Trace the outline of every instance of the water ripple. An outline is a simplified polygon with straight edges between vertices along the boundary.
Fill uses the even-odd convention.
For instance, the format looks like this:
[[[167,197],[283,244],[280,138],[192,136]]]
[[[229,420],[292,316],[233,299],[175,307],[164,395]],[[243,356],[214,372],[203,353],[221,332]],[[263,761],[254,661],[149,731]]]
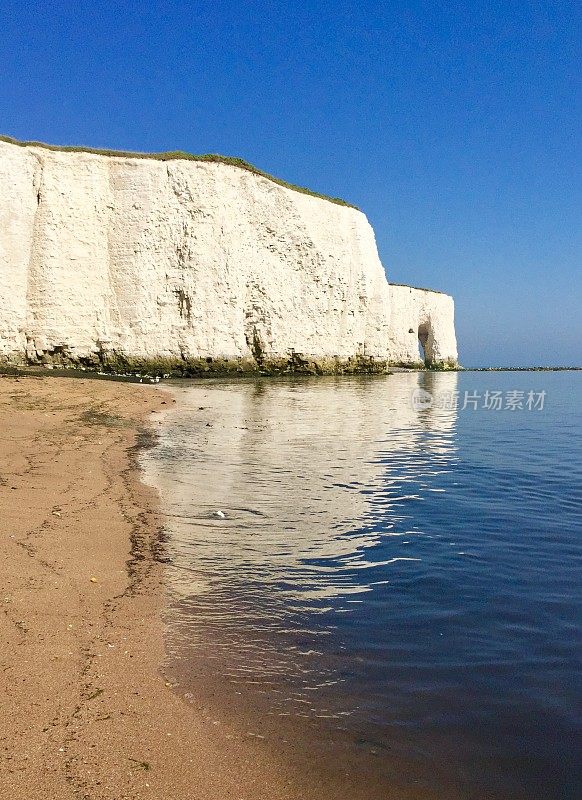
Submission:
[[[178,404],[161,427],[159,445],[143,457],[148,479],[161,489],[168,539],[168,651],[183,684],[204,673],[236,687],[237,693],[254,692],[267,699],[268,714],[323,718],[345,727],[347,719],[358,720],[381,747],[402,747],[423,754],[432,765],[446,758],[472,797],[507,797],[536,796],[573,798],[578,777],[572,765],[579,722],[573,713],[581,687],[580,533],[582,528],[581,389],[579,376],[544,376],[550,405],[542,415],[411,409],[410,395],[419,384],[430,392],[521,387],[530,376],[403,374],[381,379],[183,384],[173,389]],[[506,780],[500,789],[490,765],[496,761]],[[503,741],[503,754],[491,755],[494,741]],[[536,766],[523,759],[527,749],[536,753]],[[571,765],[567,779],[555,763]]]

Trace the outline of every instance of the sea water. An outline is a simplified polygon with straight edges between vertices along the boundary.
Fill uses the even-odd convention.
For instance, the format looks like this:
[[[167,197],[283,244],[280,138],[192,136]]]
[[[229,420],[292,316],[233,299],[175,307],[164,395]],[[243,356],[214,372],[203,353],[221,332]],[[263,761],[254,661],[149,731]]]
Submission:
[[[464,373],[400,373],[383,377],[185,382],[169,387],[177,403],[164,416],[157,445],[142,455],[145,472],[161,493],[169,603],[166,611],[168,664],[179,691],[191,699],[207,691],[244,710],[256,735],[312,738],[310,746],[364,752],[368,769],[409,797],[566,800],[582,797],[580,765],[582,468],[582,372],[468,372]]]

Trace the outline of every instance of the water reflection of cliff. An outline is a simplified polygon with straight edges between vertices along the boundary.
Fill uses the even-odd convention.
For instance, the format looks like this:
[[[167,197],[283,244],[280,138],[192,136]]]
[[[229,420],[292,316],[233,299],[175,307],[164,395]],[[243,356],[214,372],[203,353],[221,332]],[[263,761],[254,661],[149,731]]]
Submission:
[[[409,398],[417,385],[433,393],[455,390],[456,374],[402,374],[381,379],[272,381],[200,384],[174,388],[177,405],[162,427],[159,445],[144,458],[148,478],[160,488],[168,535],[171,646],[179,657],[187,659],[189,648],[211,630],[215,654],[223,649],[230,661],[229,675],[311,672],[295,654],[310,651],[333,627],[335,614],[350,612],[350,606],[410,557],[398,544],[398,538],[408,534],[406,506],[427,491],[439,491],[438,477],[454,457],[456,412],[433,409],[414,411]]]

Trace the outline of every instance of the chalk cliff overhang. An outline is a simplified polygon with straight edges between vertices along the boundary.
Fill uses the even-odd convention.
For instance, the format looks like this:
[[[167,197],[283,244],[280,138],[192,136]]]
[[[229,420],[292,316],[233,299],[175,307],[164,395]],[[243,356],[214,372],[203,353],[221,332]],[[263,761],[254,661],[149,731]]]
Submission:
[[[60,148],[2,140],[0,144],[0,362],[76,365],[111,370],[203,375],[209,372],[379,372],[394,364],[419,363],[419,340],[427,361],[436,366],[457,364],[452,298],[440,293],[389,284],[379,259],[372,229],[363,213],[343,202],[285,184],[236,159],[180,154],[141,155]]]

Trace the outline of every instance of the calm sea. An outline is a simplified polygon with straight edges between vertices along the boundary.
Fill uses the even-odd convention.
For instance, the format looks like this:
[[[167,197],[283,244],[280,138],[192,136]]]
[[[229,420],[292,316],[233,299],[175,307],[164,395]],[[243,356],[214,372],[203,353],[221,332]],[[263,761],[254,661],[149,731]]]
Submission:
[[[170,387],[177,403],[165,415],[157,445],[142,456],[147,478],[160,489],[167,536],[167,670],[187,699],[211,695],[229,713],[237,709],[252,734],[284,744],[297,736],[315,753],[361,756],[371,783],[399,788],[403,796],[486,800],[572,800],[582,797],[580,734],[582,596],[580,571],[582,534],[582,373],[466,373],[456,374],[423,373],[364,378],[186,382]]]

